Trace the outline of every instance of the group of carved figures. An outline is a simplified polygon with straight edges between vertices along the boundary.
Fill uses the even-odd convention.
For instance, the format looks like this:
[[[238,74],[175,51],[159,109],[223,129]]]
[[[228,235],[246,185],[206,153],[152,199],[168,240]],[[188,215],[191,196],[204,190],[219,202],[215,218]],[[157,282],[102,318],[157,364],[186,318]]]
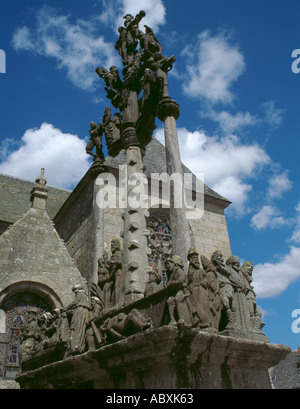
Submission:
[[[229,330],[238,332],[264,334],[261,330],[263,326],[261,319],[262,314],[257,304],[255,293],[251,284],[253,267],[252,262],[246,262],[241,266],[237,256],[231,256],[224,262],[223,256],[220,250],[214,252],[210,260],[202,254],[200,263],[198,252],[191,247],[188,254],[188,273],[185,273],[182,260],[177,255],[166,261],[167,286],[177,282],[182,284],[182,289],[174,296],[167,300],[171,322],[181,322],[187,325],[203,329],[208,328],[218,330]]]
[[[80,354],[88,350],[93,350],[108,342],[112,342],[152,327],[152,321],[137,309],[132,309],[128,314],[118,311],[124,304],[122,254],[119,238],[111,241],[111,257],[99,257],[98,282],[92,285],[89,296],[86,285],[76,285],[73,289],[75,295],[73,303],[62,309],[56,309],[51,313],[38,314],[34,309],[29,311],[27,321],[22,330],[22,342],[19,349],[21,362],[39,353],[60,346],[64,352],[64,356]],[[166,287],[175,286],[177,290],[165,299],[169,318],[168,325],[183,325],[204,330],[222,331],[230,330],[240,332],[263,334],[262,329],[261,315],[251,283],[253,266],[251,262],[247,262],[240,266],[239,258],[230,255],[225,264],[221,251],[215,251],[209,259],[202,255],[200,263],[198,252],[192,248],[188,252],[188,269],[186,274],[182,259],[176,255],[165,261],[167,282]],[[162,289],[161,275],[156,270],[150,270],[144,296],[148,297]]]
[[[113,156],[117,155],[120,150],[120,140],[121,134],[120,127],[122,122],[135,122],[144,111],[149,116],[155,115],[155,109],[158,102],[164,98],[169,96],[168,91],[167,72],[172,69],[173,64],[176,60],[174,56],[168,57],[162,54],[162,47],[158,41],[152,29],[144,24],[145,32],[141,31],[138,26],[141,19],[145,16],[145,12],[141,11],[135,18],[130,13],[124,16],[124,27],[119,27],[119,38],[115,46],[121,56],[123,65],[123,81],[116,66],[111,66],[109,70],[99,66],[96,71],[100,78],[103,78],[105,82],[105,90],[114,107],[120,109],[121,113],[116,112],[113,116],[110,107],[106,108],[103,116],[102,123],[90,122],[90,140],[86,148],[86,152],[93,156],[94,160],[103,160],[102,143],[102,135],[104,134],[109,154]],[[138,96],[142,90],[142,95],[137,104],[132,96],[132,90]],[[92,153],[94,148],[96,148],[96,153]]]

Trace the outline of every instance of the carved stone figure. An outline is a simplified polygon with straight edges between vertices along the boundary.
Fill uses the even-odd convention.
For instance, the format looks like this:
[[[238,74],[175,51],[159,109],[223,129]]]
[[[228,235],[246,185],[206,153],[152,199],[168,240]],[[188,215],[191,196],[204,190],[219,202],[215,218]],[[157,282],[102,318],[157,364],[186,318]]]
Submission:
[[[102,123],[97,125],[94,121],[90,123],[90,128],[91,128],[89,132],[90,134],[90,140],[86,146],[86,153],[92,156],[94,161],[97,159],[104,161],[104,155],[102,149],[102,137],[104,130]],[[96,148],[96,153],[92,153],[94,148]]]
[[[173,55],[169,58],[166,56],[162,56],[159,54],[155,54],[149,58],[147,62],[146,67],[150,69],[153,72],[156,84],[158,99],[160,100],[164,98],[169,98],[168,82],[167,77],[167,72],[171,70],[176,59]]]
[[[202,328],[207,328],[210,326],[209,319],[210,310],[209,309],[209,302],[207,289],[208,287],[208,281],[205,272],[200,268],[199,253],[194,249],[190,247],[187,258],[189,262],[188,271],[188,289],[190,293],[190,298],[192,307],[192,311],[194,320],[198,320],[197,327]]]
[[[84,352],[86,347],[86,332],[87,326],[89,322],[89,313],[92,309],[92,305],[86,292],[86,287],[81,285],[77,285],[72,288],[75,294],[75,300],[64,310],[70,318],[70,342],[69,353],[72,355],[79,354]]]
[[[144,24],[145,29],[145,33],[141,33],[139,37],[140,42],[140,46],[142,58],[144,62],[148,61],[149,58],[157,55],[161,57],[162,53],[162,47],[158,40],[153,31],[149,26],[145,25]]]
[[[120,139],[120,130],[122,115],[116,112],[112,117],[111,107],[107,107],[105,110],[102,121],[103,123],[106,143],[108,150],[109,155],[114,156],[119,153],[121,148]]]
[[[98,262],[98,268],[97,272],[98,278],[97,285],[96,283],[92,283],[91,288],[91,295],[99,298],[108,309],[109,304],[108,300],[110,299],[110,295],[109,288],[105,288],[105,284],[108,282],[109,278],[109,268],[108,264],[107,255],[105,254],[104,253],[103,257],[99,257]]]
[[[31,308],[28,312],[27,320],[21,331],[22,341],[19,347],[19,356],[21,362],[31,357],[34,351],[35,345],[35,338],[37,337],[38,333],[37,315],[37,311]]]
[[[264,325],[261,321],[262,315],[260,308],[257,304],[256,295],[254,291],[252,284],[251,286],[252,281],[253,263],[251,262],[245,262],[241,267],[241,275],[245,280],[245,290],[247,302],[248,307],[250,316],[251,328],[253,331],[262,334],[262,329]]]
[[[145,68],[144,73],[140,81],[143,93],[140,102],[140,110],[141,112],[150,104],[156,105],[157,101],[156,85],[156,81],[155,74],[149,69],[151,68]]]
[[[182,284],[183,289],[178,291],[174,297],[169,297],[167,301],[170,317],[170,325],[176,324],[177,320],[175,316],[175,311],[177,311],[178,319],[178,323],[183,323],[186,325],[192,325],[191,317],[191,313],[188,306],[187,299],[190,295],[189,293],[185,291],[186,287],[186,275],[184,271],[178,264],[180,264],[180,258],[177,256],[173,256],[173,258],[165,261],[167,281],[167,286],[177,283],[178,284]]]
[[[114,99],[117,94],[121,91],[123,87],[123,83],[119,75],[118,69],[114,66],[111,66],[109,71],[103,67],[99,67],[96,69],[96,73],[97,73],[99,77],[104,79],[106,86],[105,85],[105,90],[107,93],[107,98],[112,99],[110,100]]]
[[[220,285],[216,273],[216,268],[211,261],[202,255],[201,258],[201,262],[205,272],[207,281],[207,288],[210,314],[209,315],[209,321],[212,328],[218,329],[219,327],[221,317],[222,305],[220,294]]]
[[[113,239],[111,242],[111,257],[109,261],[109,271],[110,279],[112,283],[111,289],[113,293],[111,295],[111,302],[113,298],[114,308],[119,308],[123,305],[124,301],[124,288],[122,266],[122,254],[120,240],[118,239]]]
[[[225,264],[221,250],[217,250],[211,255],[211,260],[213,264],[216,268],[216,272],[218,280],[220,284],[220,296],[223,307],[224,308],[227,321],[226,329],[234,329],[236,326],[236,306],[234,298],[234,293],[233,284],[231,280],[231,272],[226,268]]]
[[[116,340],[122,339],[126,337],[135,333],[143,331],[151,327],[151,322],[150,318],[146,319],[138,310],[134,309],[127,314],[121,313],[111,318],[108,318],[104,323],[101,330],[105,331],[109,338]]]
[[[55,309],[52,314],[51,313],[46,322],[46,327],[45,334],[46,336],[42,342],[43,349],[48,349],[59,344],[63,346],[67,349],[70,341],[70,331],[67,316],[65,312],[58,310],[60,309]]]
[[[89,350],[96,350],[99,346],[105,342],[103,335],[100,329],[97,328],[94,321],[102,316],[102,313],[104,306],[103,302],[97,297],[92,296],[90,300],[92,307],[91,311],[89,312],[89,316],[86,327],[85,338],[88,351]]]
[[[146,285],[145,290],[145,296],[148,296],[159,290],[161,288],[160,283],[161,285],[161,278],[160,274],[156,270],[152,269],[148,272],[149,276],[149,279]]]
[[[138,44],[138,37],[140,36],[140,32],[138,28],[138,24],[145,15],[145,11],[140,11],[135,18],[130,14],[126,14],[124,17],[124,27],[118,27],[119,34],[119,38],[115,45],[115,47],[119,52],[122,59],[123,65],[128,65],[132,60],[135,51]]]
[[[236,325],[237,329],[247,333],[251,329],[250,316],[246,294],[246,284],[242,277],[240,270],[241,268],[239,260],[237,256],[230,256],[226,261],[226,265],[227,269],[231,274],[230,278],[233,288],[234,292],[233,293],[236,310]]]

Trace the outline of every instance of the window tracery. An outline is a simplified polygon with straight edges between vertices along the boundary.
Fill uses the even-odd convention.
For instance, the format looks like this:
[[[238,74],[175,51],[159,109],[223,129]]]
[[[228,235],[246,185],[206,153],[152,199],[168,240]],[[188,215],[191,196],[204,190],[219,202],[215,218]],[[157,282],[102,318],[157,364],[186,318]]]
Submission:
[[[152,214],[147,220],[147,228],[150,232],[150,235],[148,237],[148,245],[151,250],[151,253],[148,258],[149,265],[155,270],[159,272],[162,278],[162,284],[164,288],[166,282],[165,269],[166,271],[165,262],[172,254],[172,241],[171,228],[169,218],[167,214],[158,214]]]
[[[5,300],[1,307],[6,312],[6,333],[0,334],[0,379],[9,380],[14,380],[20,369],[19,356],[19,346],[22,340],[21,331],[22,328],[26,322],[28,311],[33,308],[37,311],[38,315],[51,310],[48,305],[39,295],[28,292],[24,292],[12,296]]]

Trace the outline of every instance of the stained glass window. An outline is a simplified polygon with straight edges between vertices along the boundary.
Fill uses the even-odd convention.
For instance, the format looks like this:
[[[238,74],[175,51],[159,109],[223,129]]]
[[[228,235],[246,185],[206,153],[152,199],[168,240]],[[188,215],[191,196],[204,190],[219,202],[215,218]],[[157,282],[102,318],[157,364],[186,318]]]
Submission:
[[[150,235],[148,237],[148,245],[151,250],[151,254],[148,259],[149,260],[149,264],[152,268],[160,273],[162,277],[162,283],[165,287],[166,280],[165,271],[166,269],[164,264],[166,259],[172,255],[172,240],[170,223],[167,215],[163,214],[158,214],[156,215],[151,215],[147,220],[147,228],[150,232]]]
[[[22,340],[21,333],[21,329],[27,321],[28,310],[35,308],[38,314],[45,312],[50,311],[48,304],[38,295],[28,292],[16,294],[5,300],[1,307],[6,312],[6,333],[0,334],[0,379],[11,380],[15,379],[15,378],[18,373],[20,368],[19,357],[19,346]]]

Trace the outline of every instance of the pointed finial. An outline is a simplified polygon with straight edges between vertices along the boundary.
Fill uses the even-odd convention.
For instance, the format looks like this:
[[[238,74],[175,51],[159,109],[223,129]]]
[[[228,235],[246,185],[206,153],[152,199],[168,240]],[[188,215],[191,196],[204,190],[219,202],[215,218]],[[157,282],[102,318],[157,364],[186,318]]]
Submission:
[[[35,181],[37,184],[45,186],[47,183],[47,181],[44,176],[45,172],[45,168],[41,168],[41,172],[40,175]]]
[[[40,176],[35,180],[35,185],[32,190],[30,199],[32,203],[32,207],[36,209],[46,210],[45,209],[46,205],[46,201],[48,197],[48,190],[46,187],[47,181],[44,176],[45,170],[43,167],[41,170]]]

